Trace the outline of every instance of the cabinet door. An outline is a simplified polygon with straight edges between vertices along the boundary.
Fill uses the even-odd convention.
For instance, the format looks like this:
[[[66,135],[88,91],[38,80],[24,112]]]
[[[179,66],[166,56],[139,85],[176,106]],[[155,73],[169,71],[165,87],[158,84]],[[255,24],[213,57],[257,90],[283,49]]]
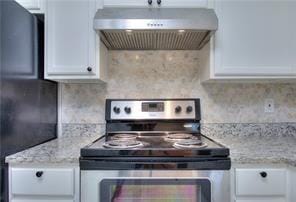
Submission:
[[[88,76],[90,77],[96,74],[95,56],[96,46],[95,36],[96,34],[92,27],[93,18],[96,8],[96,4],[95,0],[77,0],[73,1],[65,0],[52,0],[47,1],[46,46],[46,53],[47,57],[46,66],[46,77],[55,76],[63,76],[61,75],[70,76]],[[89,66],[93,69],[88,69]]]
[[[16,0],[16,2],[17,2],[24,7],[30,11],[30,12],[35,13],[44,13],[44,1],[46,0]]]
[[[235,180],[236,196],[285,196],[286,192],[287,192],[286,187],[287,182],[286,180],[287,174],[285,169],[276,169],[266,168],[268,169],[263,168],[257,169],[236,169],[235,176],[236,174]],[[263,171],[267,175],[262,177],[261,174]]]
[[[255,1],[249,1],[245,0],[239,1],[226,0],[215,2],[215,8],[219,21],[219,28],[215,35],[215,46],[214,50],[215,56],[215,67],[214,72],[216,76],[288,76],[295,75],[295,54],[296,48],[295,44],[296,36],[294,19],[296,19],[296,1],[283,0],[281,1],[267,1],[263,0]]]
[[[33,168],[11,168],[11,194],[14,196],[28,196],[32,195],[39,196],[74,196],[74,169],[70,168],[53,169],[41,168],[37,169]],[[38,172],[41,175],[37,175]]]
[[[31,199],[12,199],[11,202],[74,202],[74,200],[66,199],[37,199],[33,198]]]
[[[282,198],[283,199],[255,199],[251,198],[253,199],[243,199],[235,200],[235,202],[286,202],[286,200]]]

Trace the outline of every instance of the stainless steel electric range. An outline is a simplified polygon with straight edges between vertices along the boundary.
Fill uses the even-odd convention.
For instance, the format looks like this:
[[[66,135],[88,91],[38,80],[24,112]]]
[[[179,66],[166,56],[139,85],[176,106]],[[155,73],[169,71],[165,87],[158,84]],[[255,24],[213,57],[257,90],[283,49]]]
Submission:
[[[200,99],[150,99],[138,100],[126,99],[116,100],[106,100],[106,134],[91,144],[81,149],[80,167],[81,171],[81,202],[143,202],[169,202],[173,201],[184,202],[230,202],[230,177],[229,170],[231,166],[229,155],[229,149],[224,146],[201,134],[200,129]]]

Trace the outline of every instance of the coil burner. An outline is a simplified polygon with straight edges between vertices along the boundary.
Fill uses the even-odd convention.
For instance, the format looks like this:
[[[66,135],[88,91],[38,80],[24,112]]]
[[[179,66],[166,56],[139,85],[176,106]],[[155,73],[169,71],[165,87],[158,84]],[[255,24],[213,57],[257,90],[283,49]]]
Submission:
[[[111,137],[112,140],[136,140],[137,136],[136,134],[125,134],[121,133],[123,134],[116,134]]]
[[[164,137],[166,138],[163,138],[167,141],[172,142],[177,142],[183,140],[189,140],[193,138],[193,135],[184,133],[173,133],[175,134],[170,134]]]
[[[144,144],[142,142],[134,140],[129,140],[123,139],[125,140],[111,140],[104,143],[103,146],[107,148],[122,149],[135,148],[139,148],[144,146]]]
[[[187,139],[178,141],[173,144],[174,147],[177,148],[183,149],[184,148],[194,149],[203,148],[207,147],[207,144],[202,142],[202,141],[196,138],[192,139]]]

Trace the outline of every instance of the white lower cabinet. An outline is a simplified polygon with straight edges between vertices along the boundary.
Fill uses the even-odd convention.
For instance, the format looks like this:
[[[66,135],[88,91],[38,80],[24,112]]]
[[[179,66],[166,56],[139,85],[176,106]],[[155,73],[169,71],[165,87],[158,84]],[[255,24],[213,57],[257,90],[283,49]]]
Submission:
[[[260,199],[256,200],[250,199],[252,200],[248,199],[250,200],[237,200],[234,202],[286,202],[286,200],[284,199]]]
[[[232,193],[233,193],[234,202],[290,202],[289,197],[289,193],[288,188],[290,183],[288,179],[289,173],[288,169],[284,167],[268,167],[264,166],[260,167],[235,167],[233,170],[233,189]]]
[[[291,167],[289,170],[289,177],[288,175],[289,183],[288,189],[289,193],[289,201],[294,202],[296,201],[296,167]]]
[[[41,202],[79,202],[79,170],[78,166],[76,167],[54,167],[45,165],[41,167],[26,167],[22,166],[10,167],[9,172],[9,193],[11,202],[32,202],[36,201]]]
[[[74,200],[54,200],[56,199],[52,200],[47,200],[33,199],[18,199],[10,201],[13,202],[74,202]]]
[[[236,196],[247,196],[251,195],[256,196],[285,196],[286,192],[286,178],[287,174],[285,169],[269,169],[263,168],[265,169],[236,169]]]

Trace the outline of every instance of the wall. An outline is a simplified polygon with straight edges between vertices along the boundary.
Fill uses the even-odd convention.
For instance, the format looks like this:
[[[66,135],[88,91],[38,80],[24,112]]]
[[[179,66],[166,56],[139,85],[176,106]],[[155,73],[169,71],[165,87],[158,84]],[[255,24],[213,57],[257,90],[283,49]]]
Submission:
[[[104,123],[104,102],[106,98],[176,98],[197,97],[201,99],[202,117],[204,123],[261,123],[296,122],[296,84],[240,84],[236,83],[212,84],[201,84],[199,78],[199,51],[110,51],[109,62],[108,83],[104,84],[62,84],[62,123]],[[264,113],[264,100],[267,98],[273,98],[275,102],[275,113]]]

